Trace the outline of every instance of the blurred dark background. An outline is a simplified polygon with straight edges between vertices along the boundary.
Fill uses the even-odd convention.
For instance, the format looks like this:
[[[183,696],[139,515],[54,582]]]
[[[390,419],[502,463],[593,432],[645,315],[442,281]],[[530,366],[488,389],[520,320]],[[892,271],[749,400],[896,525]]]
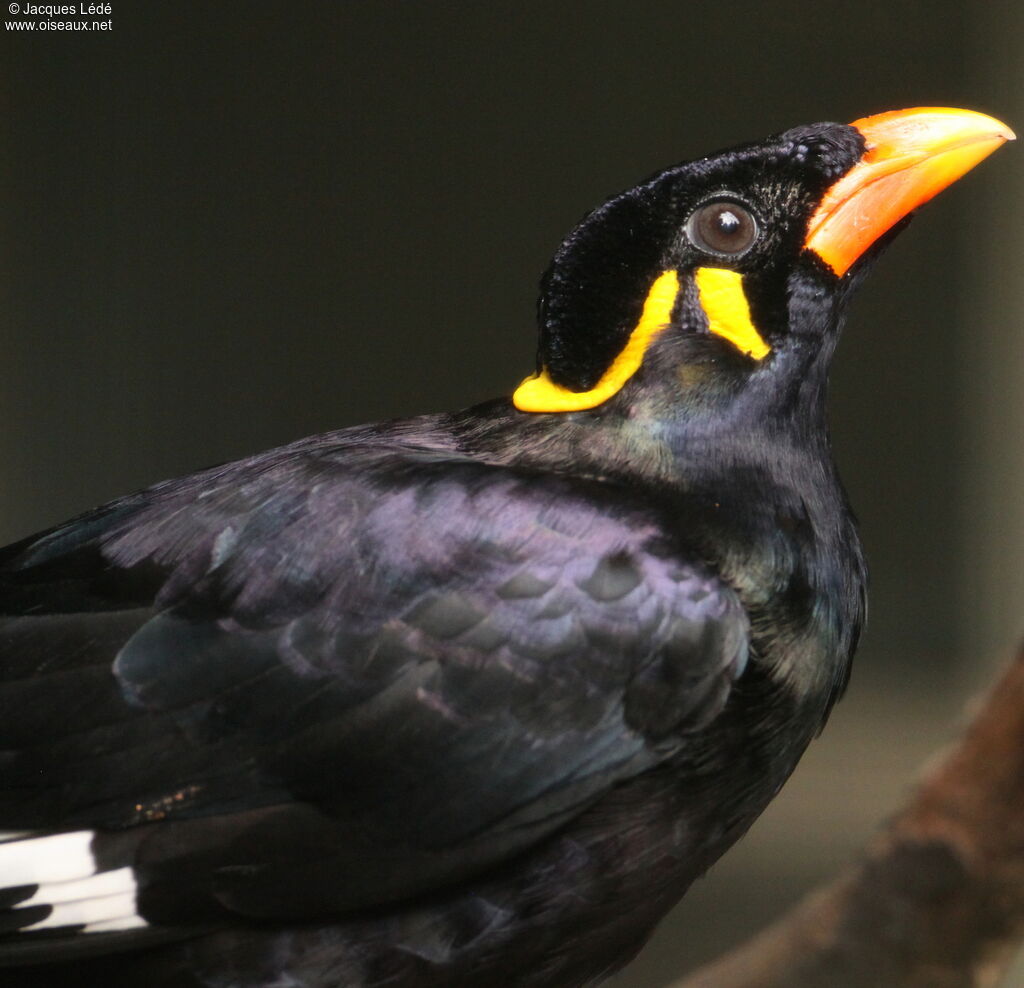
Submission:
[[[462,406],[511,389],[533,366],[535,285],[558,241],[588,208],[661,166],[798,124],[929,103],[977,108],[1024,127],[1018,60],[1024,17],[1010,6],[892,0],[884,7],[806,0],[765,3],[552,3],[113,4],[109,34],[4,33],[0,94],[0,200],[3,204],[0,426],[0,540],[12,540],[138,486],[317,431],[384,417]],[[1003,150],[924,212],[885,257],[856,303],[835,367],[832,407],[836,454],[861,519],[873,571],[872,616],[849,696],[773,810],[688,898],[637,962],[615,982],[621,988],[654,988],[751,932],[840,865],[907,788],[921,758],[952,731],[964,697],[984,682],[1021,630],[1024,460],[1017,437],[1024,422],[1022,300],[1016,276],[1023,247],[1019,150]]]

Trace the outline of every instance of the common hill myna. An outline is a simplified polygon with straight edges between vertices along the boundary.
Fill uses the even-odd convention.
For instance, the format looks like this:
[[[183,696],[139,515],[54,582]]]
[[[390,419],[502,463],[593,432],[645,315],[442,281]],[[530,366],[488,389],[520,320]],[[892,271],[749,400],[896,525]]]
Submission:
[[[686,888],[744,833],[778,791],[842,693],[865,612],[865,566],[854,520],[830,454],[825,405],[828,370],[848,297],[899,221],[1014,135],[1001,122],[970,111],[922,108],[870,116],[851,125],[816,124],[666,169],[593,210],[564,240],[541,283],[538,368],[513,394],[467,410],[335,431],[134,493],[0,551],[0,982],[6,985],[207,988],[567,988],[595,984],[630,960]]]

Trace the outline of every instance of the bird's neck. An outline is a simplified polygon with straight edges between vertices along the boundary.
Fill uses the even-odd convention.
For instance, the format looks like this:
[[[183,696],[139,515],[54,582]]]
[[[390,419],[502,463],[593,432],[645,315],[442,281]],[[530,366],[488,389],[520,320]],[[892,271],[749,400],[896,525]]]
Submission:
[[[737,391],[712,388],[700,376],[700,369],[646,367],[622,392],[600,406],[585,411],[535,414],[518,412],[507,399],[498,399],[445,417],[443,427],[463,449],[497,464],[668,489],[678,493],[712,491],[722,478],[737,470],[760,466],[769,476],[804,463],[804,475],[810,463],[820,464],[815,473],[831,463],[825,409],[826,375],[816,367],[805,368],[794,361],[792,368],[782,367]]]

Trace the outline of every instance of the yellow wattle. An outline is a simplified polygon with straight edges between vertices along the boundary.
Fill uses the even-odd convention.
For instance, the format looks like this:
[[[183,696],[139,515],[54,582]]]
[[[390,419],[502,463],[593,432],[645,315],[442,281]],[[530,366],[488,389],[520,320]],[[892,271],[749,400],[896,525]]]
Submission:
[[[757,360],[761,360],[770,352],[770,348],[753,325],[746,296],[743,289],[741,273],[728,269],[706,267],[697,269],[695,276],[701,304],[708,319],[709,331],[726,339],[740,350]]]
[[[512,396],[517,409],[526,412],[561,412],[583,410],[595,407],[617,393],[639,368],[646,350],[653,337],[671,322],[671,314],[680,288],[676,270],[666,270],[653,282],[646,298],[641,315],[626,344],[593,388],[580,392],[571,391],[553,382],[545,369],[538,375],[532,375],[523,381]]]

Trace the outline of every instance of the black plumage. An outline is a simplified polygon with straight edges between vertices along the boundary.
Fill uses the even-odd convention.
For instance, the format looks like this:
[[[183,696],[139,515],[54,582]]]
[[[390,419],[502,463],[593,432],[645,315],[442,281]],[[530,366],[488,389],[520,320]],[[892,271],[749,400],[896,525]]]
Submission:
[[[607,377],[641,318],[652,281],[666,269],[679,278],[667,325],[652,336],[635,371],[604,401],[573,411],[523,411],[506,398],[464,411],[335,432],[149,488],[3,550],[0,560],[0,829],[0,954],[5,984],[203,986],[574,986],[594,983],[629,959],[688,885],[743,833],[781,786],[842,690],[864,613],[865,569],[854,524],[828,451],[825,381],[844,302],[866,262],[841,278],[805,243],[809,221],[826,193],[866,152],[861,130],[833,124],[811,127],[665,171],[593,212],[565,241],[543,283],[540,362],[553,387],[585,393]],[[752,324],[772,352],[759,360],[718,332],[694,274],[704,266],[739,273]],[[757,239],[735,255],[708,253],[687,234],[687,219],[706,202],[725,198],[756,215]]]

